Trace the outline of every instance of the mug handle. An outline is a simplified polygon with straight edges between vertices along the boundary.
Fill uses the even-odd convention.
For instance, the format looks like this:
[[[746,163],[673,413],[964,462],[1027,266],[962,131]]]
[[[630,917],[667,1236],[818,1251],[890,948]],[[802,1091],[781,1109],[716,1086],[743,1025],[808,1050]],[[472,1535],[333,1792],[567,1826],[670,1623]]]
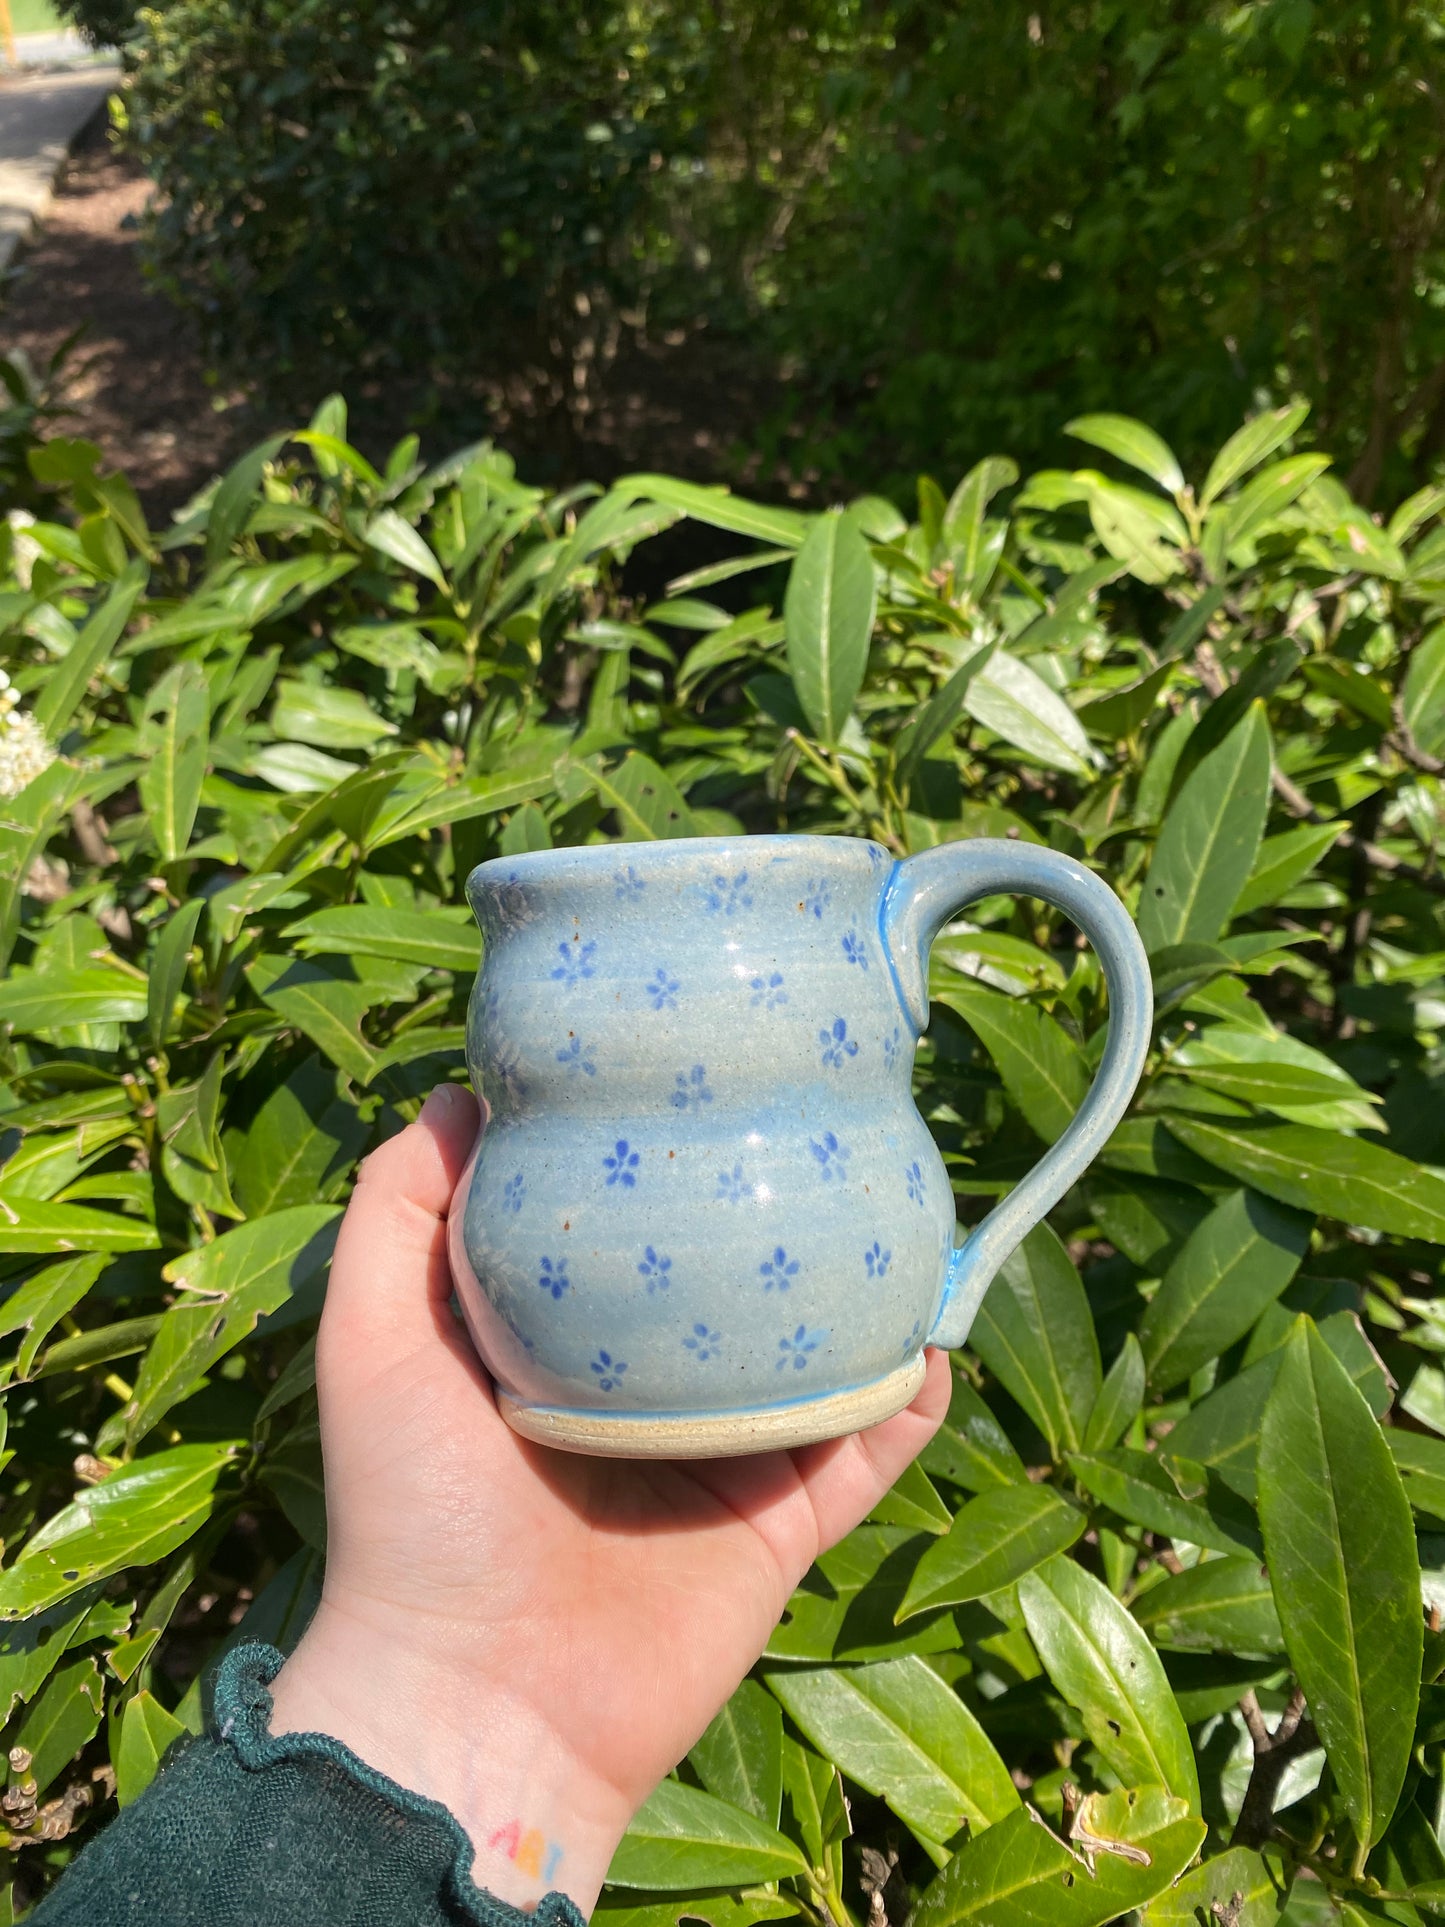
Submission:
[[[974,900],[998,894],[1035,896],[1062,908],[1086,935],[1100,957],[1109,995],[1109,1036],[1096,1078],[1080,1110],[1038,1164],[952,1251],[940,1311],[926,1343],[949,1348],[963,1344],[987,1288],[1006,1258],[1073,1184],[1113,1132],[1134,1093],[1147,1054],[1152,1016],[1152,988],[1148,961],[1134,923],[1109,885],[1074,859],[1042,847],[994,838],[944,844],[896,863],[880,908],[881,933],[902,1001],[920,1034],[928,1024],[927,958],[933,940],[947,919]]]

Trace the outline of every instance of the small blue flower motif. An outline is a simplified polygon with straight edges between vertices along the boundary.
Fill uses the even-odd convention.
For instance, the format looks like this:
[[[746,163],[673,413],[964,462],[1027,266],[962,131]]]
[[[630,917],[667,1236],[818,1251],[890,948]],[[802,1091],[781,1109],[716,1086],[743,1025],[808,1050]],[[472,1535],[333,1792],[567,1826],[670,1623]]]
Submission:
[[[789,1364],[797,1371],[805,1369],[810,1355],[815,1352],[829,1333],[827,1328],[811,1330],[800,1324],[791,1338],[785,1337],[779,1341],[780,1356],[776,1362],[775,1370],[784,1371]]]
[[[636,1171],[640,1161],[639,1153],[625,1140],[616,1140],[613,1152],[604,1156],[602,1163],[609,1174],[605,1182],[608,1188],[621,1184],[624,1188],[633,1188],[637,1184]]]
[[[570,1288],[572,1282],[567,1275],[568,1261],[565,1257],[553,1259],[544,1256],[540,1261],[540,1274],[537,1280],[539,1288],[549,1293],[554,1300],[560,1300]]]
[[[818,1030],[818,1039],[822,1047],[822,1064],[828,1068],[841,1068],[845,1057],[855,1057],[860,1047],[857,1042],[848,1038],[846,1021],[840,1016],[835,1018],[831,1027]]]
[[[592,1044],[584,1045],[576,1034],[572,1033],[567,1044],[556,1052],[556,1060],[570,1073],[584,1073],[588,1078],[596,1076],[596,1067],[593,1060],[595,1048]]]
[[[922,1329],[920,1320],[915,1319],[910,1331],[903,1341],[900,1350],[900,1355],[905,1359],[917,1349]]]
[[[627,1362],[615,1359],[605,1350],[599,1349],[597,1356],[590,1364],[591,1371],[597,1376],[599,1389],[604,1392],[609,1392],[618,1388],[627,1369]]]
[[[735,1163],[730,1172],[722,1171],[717,1174],[718,1188],[717,1197],[734,1204],[739,1202],[748,1195],[749,1187],[744,1178],[741,1163]]]
[[[925,1201],[925,1178],[919,1162],[915,1158],[908,1167],[905,1174],[909,1199],[923,1206]]]
[[[628,865],[614,873],[614,895],[618,901],[634,901],[642,894],[646,887],[643,879],[637,874],[635,866]]]
[[[643,1260],[638,1263],[637,1270],[646,1280],[648,1293],[652,1295],[655,1291],[668,1289],[671,1283],[670,1274],[673,1262],[670,1257],[658,1254],[653,1246],[648,1245],[645,1249]]]
[[[764,1293],[770,1292],[776,1288],[780,1292],[786,1292],[800,1269],[800,1261],[788,1258],[785,1249],[778,1245],[759,1267],[759,1275],[764,1279]]]
[[[864,1255],[868,1278],[882,1278],[888,1271],[892,1257],[891,1249],[883,1249],[877,1239]]]
[[[901,1032],[898,1026],[894,1026],[892,1032],[884,1039],[883,1048],[886,1072],[892,1072],[901,1047]]]
[[[788,997],[784,987],[784,977],[780,972],[774,971],[765,976],[761,974],[754,976],[749,983],[752,994],[750,1001],[753,1007],[765,1004],[767,1010],[771,1010],[788,1002]]]
[[[811,1152],[820,1167],[820,1174],[825,1182],[830,1182],[835,1178],[841,1183],[846,1180],[845,1165],[851,1154],[848,1148],[841,1143],[834,1132],[826,1131],[821,1140],[809,1140]]]
[[[868,968],[868,959],[863,938],[854,925],[841,939],[843,953],[848,963],[860,967],[865,973]]]
[[[557,947],[560,961],[550,972],[551,979],[559,982],[569,989],[574,988],[578,982],[595,975],[594,958],[597,947],[596,942],[590,940],[585,943],[560,942]]]
[[[524,1174],[519,1171],[507,1179],[503,1188],[503,1208],[515,1214],[520,1212],[524,1201],[526,1188]]]
[[[805,913],[810,913],[819,921],[831,902],[831,887],[824,878],[811,878],[806,882],[804,904]]]
[[[731,917],[739,910],[750,908],[753,900],[749,887],[748,872],[743,870],[730,878],[716,874],[704,888],[704,905],[709,914]]]
[[[509,1044],[495,1050],[487,1066],[487,1072],[500,1083],[504,1095],[512,1104],[518,1104],[527,1096],[528,1086],[521,1072],[521,1057],[515,1047]]]
[[[676,1086],[671,1100],[674,1107],[683,1110],[693,1107],[700,1107],[713,1101],[713,1095],[707,1085],[707,1074],[703,1065],[695,1063],[690,1072],[678,1072],[676,1079]]]
[[[679,983],[664,966],[659,965],[645,988],[654,1011],[675,1008]]]
[[[690,1351],[699,1362],[705,1362],[718,1355],[721,1347],[721,1335],[719,1331],[710,1330],[705,1323],[695,1323],[691,1334],[683,1339],[683,1346]]]

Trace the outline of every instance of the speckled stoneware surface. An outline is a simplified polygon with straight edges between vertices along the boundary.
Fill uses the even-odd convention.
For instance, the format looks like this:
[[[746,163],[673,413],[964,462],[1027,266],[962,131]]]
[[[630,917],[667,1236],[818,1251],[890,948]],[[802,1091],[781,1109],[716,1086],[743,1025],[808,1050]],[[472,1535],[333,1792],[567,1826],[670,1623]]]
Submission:
[[[572,1449],[621,1456],[698,1456],[791,1445],[872,1424],[909,1402],[922,1378],[924,1344],[960,1344],[996,1266],[1082,1169],[1126,1107],[1148,1046],[1149,974],[1133,925],[1108,887],[1070,858],[991,840],[949,845],[896,864],[879,845],[843,839],[784,836],[580,848],[488,861],[467,882],[486,948],[467,1027],[469,1068],[491,1116],[453,1205],[451,1247],[461,1307],[511,1423],[527,1435]],[[926,953],[936,931],[963,903],[1004,890],[1043,896],[1064,906],[1100,949],[1112,997],[1109,1046],[1084,1110],[1032,1174],[955,1253],[953,1201],[944,1165],[909,1094],[915,1043],[927,1020]]]

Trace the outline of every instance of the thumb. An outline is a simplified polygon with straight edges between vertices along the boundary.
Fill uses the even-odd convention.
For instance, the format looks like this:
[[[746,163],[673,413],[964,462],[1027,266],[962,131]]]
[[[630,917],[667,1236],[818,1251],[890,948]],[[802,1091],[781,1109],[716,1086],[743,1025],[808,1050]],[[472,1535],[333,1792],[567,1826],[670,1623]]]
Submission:
[[[445,1245],[448,1208],[477,1134],[480,1110],[470,1092],[452,1083],[434,1088],[416,1121],[365,1158],[341,1225],[328,1286],[320,1338],[322,1346],[335,1341],[351,1346],[378,1340],[393,1349],[436,1338],[437,1311],[444,1308],[453,1290]]]

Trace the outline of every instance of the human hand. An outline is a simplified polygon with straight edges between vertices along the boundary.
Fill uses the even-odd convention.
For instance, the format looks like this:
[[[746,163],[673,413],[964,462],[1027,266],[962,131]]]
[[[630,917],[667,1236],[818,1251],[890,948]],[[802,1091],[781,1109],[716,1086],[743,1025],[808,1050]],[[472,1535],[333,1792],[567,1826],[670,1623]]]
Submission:
[[[446,1211],[478,1130],[476,1100],[456,1085],[434,1091],[419,1120],[367,1159],[342,1225],[318,1339],[317,1364],[330,1542],[323,1598],[311,1626],[275,1681],[273,1731],[324,1730],[397,1782],[449,1806],[473,1839],[477,1883],[523,1907],[558,1887],[588,1913],[631,1816],[698,1737],[762,1651],[792,1592],[814,1559],[866,1516],[939,1425],[950,1399],[947,1357],[935,1352],[914,1405],[866,1433],[785,1453],[674,1463],[593,1459],[556,1452],[518,1438],[498,1414],[489,1379],[450,1304]]]

